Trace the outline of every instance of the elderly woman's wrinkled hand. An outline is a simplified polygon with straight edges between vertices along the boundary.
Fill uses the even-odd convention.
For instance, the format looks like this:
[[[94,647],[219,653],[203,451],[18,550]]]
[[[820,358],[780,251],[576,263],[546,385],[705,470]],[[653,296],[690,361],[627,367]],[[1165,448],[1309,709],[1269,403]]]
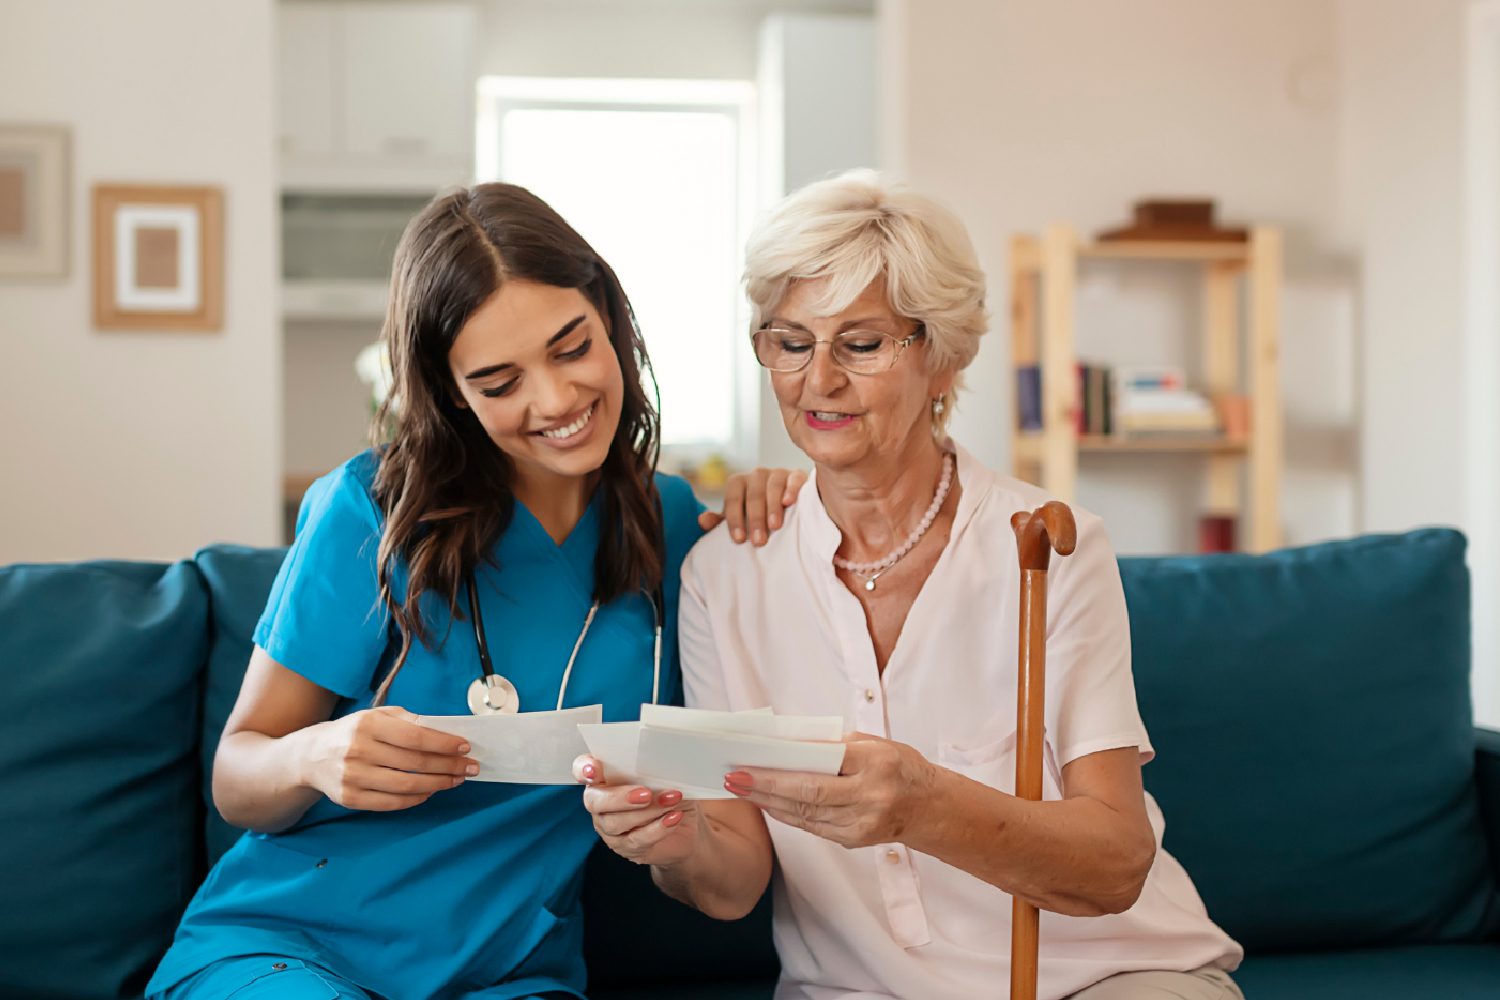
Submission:
[[[901,841],[920,814],[935,784],[938,769],[912,746],[857,732],[846,738],[846,751],[840,774],[833,776],[745,767],[726,776],[725,789],[761,808],[770,817],[849,848]]]
[[[587,786],[584,792],[584,805],[591,815],[596,832],[614,852],[635,863],[658,866],[669,866],[685,860],[692,855],[697,843],[699,813],[694,803],[684,802],[681,792],[674,790],[654,790],[636,785],[608,785],[601,762],[585,754],[574,762],[574,778]]]

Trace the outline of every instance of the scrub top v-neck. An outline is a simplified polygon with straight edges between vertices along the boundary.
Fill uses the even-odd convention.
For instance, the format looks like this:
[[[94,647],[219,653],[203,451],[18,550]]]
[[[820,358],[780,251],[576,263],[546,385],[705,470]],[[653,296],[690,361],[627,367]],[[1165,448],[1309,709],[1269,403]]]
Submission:
[[[583,862],[596,840],[578,788],[467,782],[406,811],[351,811],[322,798],[289,830],[276,834],[245,834],[217,864],[195,896],[147,992],[160,992],[220,959],[253,954],[281,955],[317,963],[393,1000],[418,997],[455,998],[483,990],[486,998],[522,997],[551,990],[583,991],[579,897]],[[379,603],[374,568],[382,518],[370,492],[379,457],[368,451],[317,482],[304,500],[295,541],[285,558],[253,640],[275,660],[341,697],[336,717],[364,708],[399,647],[398,635]],[[518,689],[523,710],[553,709],[564,667],[591,603],[594,559],[603,529],[597,494],[572,533],[559,545],[520,503],[494,550],[495,560],[475,572],[480,604],[495,665]],[[654,613],[643,592],[603,604],[577,657],[564,707],[602,703],[606,721],[632,720],[651,697]],[[391,687],[388,703],[422,715],[467,715],[466,692],[478,669],[476,641],[467,623],[452,621],[443,602],[428,594],[421,605],[436,641],[433,649],[416,643]],[[658,475],[667,544],[661,690],[663,699],[681,700],[675,625],[680,563],[700,532],[695,519],[701,508],[681,479]]]

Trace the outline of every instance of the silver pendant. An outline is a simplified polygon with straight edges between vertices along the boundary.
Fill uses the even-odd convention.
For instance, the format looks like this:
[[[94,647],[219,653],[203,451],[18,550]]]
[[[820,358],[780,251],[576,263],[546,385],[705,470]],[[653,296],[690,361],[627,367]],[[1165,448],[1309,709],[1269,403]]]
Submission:
[[[514,685],[504,677],[498,674],[488,674],[484,678],[474,680],[470,685],[467,692],[467,703],[472,714],[478,716],[497,714],[517,714],[519,710],[519,697]]]

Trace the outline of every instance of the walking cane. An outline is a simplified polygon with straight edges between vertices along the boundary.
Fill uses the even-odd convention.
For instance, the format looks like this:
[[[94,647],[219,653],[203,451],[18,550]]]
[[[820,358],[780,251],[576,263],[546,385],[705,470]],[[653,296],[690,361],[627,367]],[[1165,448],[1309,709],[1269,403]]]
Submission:
[[[1042,796],[1046,629],[1046,576],[1052,550],[1065,557],[1075,549],[1076,527],[1072,511],[1062,502],[1052,501],[1032,512],[1018,511],[1010,520],[1017,539],[1021,582],[1020,594],[1015,796],[1037,802]],[[1039,952],[1039,915],[1036,907],[1017,897],[1013,899],[1010,1000],[1036,1000]]]

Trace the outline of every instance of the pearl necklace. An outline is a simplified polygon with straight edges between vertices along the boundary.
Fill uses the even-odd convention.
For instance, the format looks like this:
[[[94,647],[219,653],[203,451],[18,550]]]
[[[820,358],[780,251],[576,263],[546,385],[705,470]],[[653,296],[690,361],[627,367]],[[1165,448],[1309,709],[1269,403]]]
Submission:
[[[922,538],[934,522],[951,488],[954,470],[954,461],[951,453],[945,453],[943,457],[942,473],[933,501],[916,527],[901,546],[880,560],[868,563],[855,563],[834,555],[833,562],[836,567],[849,572],[864,580],[865,591],[875,591],[876,580],[909,552]]]

